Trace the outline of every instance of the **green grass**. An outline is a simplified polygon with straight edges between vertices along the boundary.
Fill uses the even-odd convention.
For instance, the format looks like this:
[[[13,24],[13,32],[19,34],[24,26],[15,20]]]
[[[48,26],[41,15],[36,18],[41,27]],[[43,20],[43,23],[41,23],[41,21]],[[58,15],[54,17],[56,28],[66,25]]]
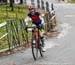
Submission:
[[[6,10],[6,5],[2,5],[1,7],[0,5],[0,24],[4,22],[6,22],[10,19],[16,19],[14,18],[21,19],[22,19],[26,17],[28,12],[28,11],[27,7],[22,5],[14,5],[14,11],[11,11],[11,9],[7,4],[7,13]],[[5,38],[0,39],[0,50],[4,49],[8,47],[7,38],[8,37],[3,37]],[[4,27],[6,26],[0,28],[0,37],[2,37],[6,32],[6,28]],[[21,8],[19,9],[18,10],[18,6]]]
[[[11,11],[11,9],[8,5],[7,7],[7,9],[5,5],[2,6],[0,6],[0,16],[1,14],[0,18],[0,22],[3,20],[1,19],[5,20],[9,18],[11,19],[16,18],[25,18],[26,14],[27,16],[28,11],[27,7],[22,5],[21,6],[19,5],[14,5],[14,11]],[[18,8],[19,6],[19,10]]]
[[[8,48],[8,43],[6,39],[6,37],[0,40],[0,50],[7,48]]]
[[[75,0],[68,0],[69,3],[75,3]]]

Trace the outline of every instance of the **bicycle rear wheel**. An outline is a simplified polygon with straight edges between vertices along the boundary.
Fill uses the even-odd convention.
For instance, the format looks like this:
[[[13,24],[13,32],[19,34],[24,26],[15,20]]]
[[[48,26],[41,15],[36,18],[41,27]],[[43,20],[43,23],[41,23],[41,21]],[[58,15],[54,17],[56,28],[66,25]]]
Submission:
[[[43,57],[42,46],[41,40],[40,39],[39,50],[41,57]]]

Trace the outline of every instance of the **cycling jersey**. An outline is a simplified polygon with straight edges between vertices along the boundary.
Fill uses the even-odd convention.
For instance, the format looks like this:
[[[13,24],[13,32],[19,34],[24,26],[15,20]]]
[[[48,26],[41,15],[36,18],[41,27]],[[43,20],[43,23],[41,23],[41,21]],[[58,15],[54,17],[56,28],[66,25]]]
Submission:
[[[39,12],[34,12],[36,13],[32,15],[30,12],[28,15],[29,16],[24,19],[27,27],[28,25],[29,20],[32,20],[32,23],[36,25],[43,24],[44,25],[45,24],[44,21],[43,17],[41,16]]]
[[[33,14],[29,13],[28,16],[32,19],[32,23],[36,25],[42,24],[40,23],[42,22],[39,16],[40,16],[40,13],[36,12],[35,12],[35,14]]]

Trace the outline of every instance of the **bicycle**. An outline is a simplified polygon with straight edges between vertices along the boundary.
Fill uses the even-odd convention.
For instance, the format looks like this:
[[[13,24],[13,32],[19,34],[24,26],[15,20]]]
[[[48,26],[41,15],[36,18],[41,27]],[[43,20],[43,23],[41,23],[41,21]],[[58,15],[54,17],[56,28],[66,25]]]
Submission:
[[[38,58],[38,50],[40,53],[41,57],[43,57],[42,46],[42,44],[40,38],[40,32],[39,27],[27,27],[27,29],[30,28],[32,28],[32,38],[31,43],[32,53],[34,60],[37,60]],[[36,31],[36,29],[37,29],[37,30]]]

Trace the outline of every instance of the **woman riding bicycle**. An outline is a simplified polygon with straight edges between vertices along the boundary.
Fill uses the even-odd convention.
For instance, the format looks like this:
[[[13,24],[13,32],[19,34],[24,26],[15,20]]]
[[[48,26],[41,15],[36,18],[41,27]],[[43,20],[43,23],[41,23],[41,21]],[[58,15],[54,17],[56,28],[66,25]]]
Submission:
[[[30,19],[32,20],[32,24],[36,25],[36,27],[39,27],[41,32],[40,31],[40,35],[41,39],[40,37],[42,44],[42,51],[46,51],[44,40],[44,38],[43,31],[42,31],[44,23],[44,19],[43,18],[39,12],[36,12],[36,11],[35,7],[31,5],[31,6],[28,7],[29,13],[28,12],[28,16],[29,17],[25,18],[26,25],[26,29],[28,27],[28,23]]]

